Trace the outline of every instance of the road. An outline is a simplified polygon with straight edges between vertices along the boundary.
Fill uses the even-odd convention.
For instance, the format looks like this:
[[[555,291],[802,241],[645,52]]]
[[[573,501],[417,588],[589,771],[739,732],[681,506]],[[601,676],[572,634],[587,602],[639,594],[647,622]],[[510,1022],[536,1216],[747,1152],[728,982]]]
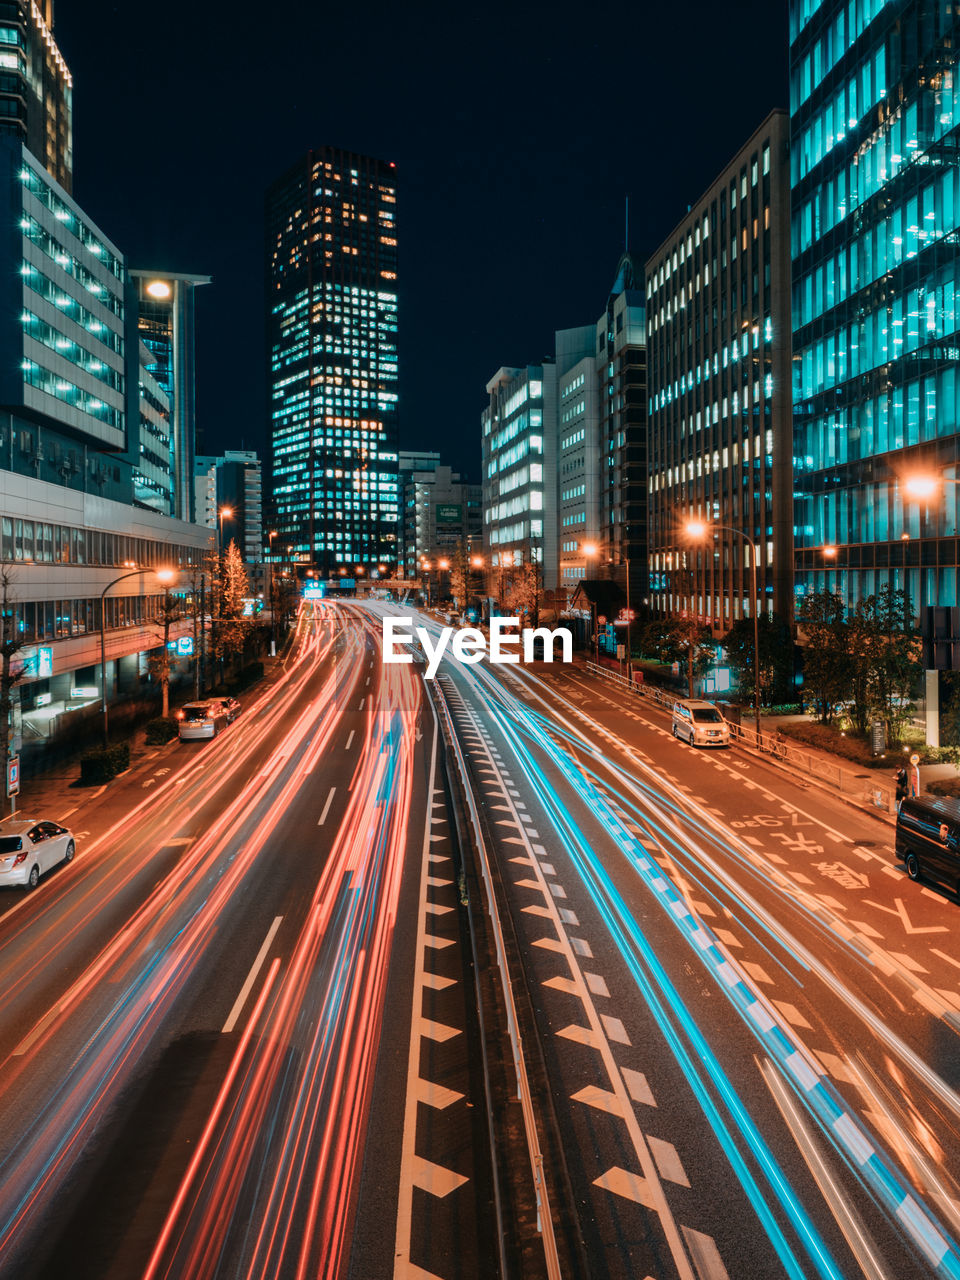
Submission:
[[[910,881],[892,858],[892,829],[743,750],[699,752],[672,739],[665,715],[573,667],[494,668],[445,660],[431,689],[419,665],[382,664],[379,604],[305,605],[289,657],[214,743],[172,745],[143,775],[109,791],[75,858],[30,895],[11,890],[0,903],[0,1277],[335,1276],[357,1280],[548,1275],[551,1235],[565,1277],[960,1276],[959,956],[953,941],[956,901]],[[514,1016],[533,1121],[521,1115],[507,1029]],[[543,1156],[541,1236],[537,1229],[530,1151]],[[489,915],[476,859],[486,852],[496,901]],[[501,936],[509,1012],[491,939]]]
[[[508,878],[508,908],[524,940],[524,981],[539,994],[537,1016],[569,1166],[592,1275],[904,1275],[957,1274],[958,1192],[957,1010],[960,1005],[958,958],[950,939],[956,906],[942,895],[910,883],[891,857],[892,830],[739,751],[699,753],[671,738],[668,720],[567,671],[510,676],[447,666],[452,702],[471,745],[475,784],[498,814],[489,828]]]

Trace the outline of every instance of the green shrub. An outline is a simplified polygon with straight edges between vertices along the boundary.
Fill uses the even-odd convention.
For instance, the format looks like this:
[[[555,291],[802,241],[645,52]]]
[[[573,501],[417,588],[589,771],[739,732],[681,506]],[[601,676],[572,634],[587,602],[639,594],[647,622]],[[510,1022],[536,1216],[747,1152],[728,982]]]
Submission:
[[[128,742],[88,752],[81,757],[81,783],[85,785],[96,785],[108,782],[118,774],[130,766],[130,750]]]
[[[867,742],[848,733],[842,734],[834,728],[813,722],[785,723],[778,728],[783,736],[817,749],[822,750],[852,761],[865,768],[889,768],[898,758],[895,752],[887,752],[886,757],[874,756]]]
[[[158,717],[148,722],[146,726],[146,745],[162,745],[177,737],[179,731],[178,722],[175,717]]]

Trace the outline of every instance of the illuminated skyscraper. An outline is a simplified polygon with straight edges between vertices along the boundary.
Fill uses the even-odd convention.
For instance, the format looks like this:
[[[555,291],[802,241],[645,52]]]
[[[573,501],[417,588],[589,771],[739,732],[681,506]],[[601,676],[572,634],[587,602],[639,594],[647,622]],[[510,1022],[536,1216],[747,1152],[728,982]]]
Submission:
[[[329,146],[309,152],[268,190],[266,205],[267,291],[272,501],[272,518],[280,546],[292,546],[294,559],[317,566],[324,576],[385,564],[394,567],[399,553],[396,167],[392,164]]]
[[[12,136],[25,145],[67,193],[72,190],[72,76],[53,38],[53,0],[0,0],[0,135]]]
[[[801,598],[825,587],[841,594],[849,608],[885,587],[904,588],[926,623],[933,606],[956,610],[958,599],[958,465],[960,461],[960,350],[957,301],[960,282],[960,18],[957,7],[928,0],[857,3],[790,0],[794,411],[796,472],[796,591]],[[911,501],[903,479],[917,472],[948,475],[950,481],[928,502]],[[927,654],[928,666],[960,666],[960,639],[954,624],[946,631],[958,656]]]

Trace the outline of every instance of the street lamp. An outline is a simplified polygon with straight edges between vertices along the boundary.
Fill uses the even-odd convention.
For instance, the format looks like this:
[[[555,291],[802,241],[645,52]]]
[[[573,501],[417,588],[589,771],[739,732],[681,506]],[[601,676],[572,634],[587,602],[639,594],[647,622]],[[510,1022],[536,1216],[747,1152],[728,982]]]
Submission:
[[[271,657],[276,657],[276,643],[277,635],[276,624],[277,594],[275,580],[275,565],[273,557],[273,541],[278,535],[278,530],[270,530],[268,534],[268,556],[270,568],[270,597],[271,619]]]
[[[751,562],[752,606],[754,638],[754,676],[755,686],[754,693],[755,725],[757,745],[761,743],[760,718],[760,687],[758,577],[759,549],[756,543],[743,531],[733,527],[720,524],[709,524],[700,520],[689,520],[685,526],[688,536],[695,541],[704,541],[711,531],[724,531],[742,538],[752,551]]]
[[[139,569],[135,568],[109,582],[101,591],[100,626],[101,685],[102,742],[104,748],[108,747],[108,709],[106,685],[105,607],[105,599],[109,590],[120,582],[134,576],[153,572],[164,588],[166,597],[175,575],[173,569]]]

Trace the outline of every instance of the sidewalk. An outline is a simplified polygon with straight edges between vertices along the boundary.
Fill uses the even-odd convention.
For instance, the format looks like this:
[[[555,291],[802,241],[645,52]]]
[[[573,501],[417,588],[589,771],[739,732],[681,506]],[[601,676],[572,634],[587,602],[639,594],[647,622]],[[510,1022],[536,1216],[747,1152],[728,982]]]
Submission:
[[[98,723],[92,727],[90,739],[75,752],[48,769],[33,774],[24,770],[21,779],[21,790],[16,799],[16,814],[67,822],[76,827],[85,814],[93,815],[101,798],[108,792],[113,794],[138,781],[155,766],[162,756],[174,754],[179,746],[178,737],[163,745],[146,745],[146,728],[140,727],[130,736],[131,760],[129,768],[108,783],[89,786],[80,784],[80,757],[87,752],[101,747],[100,728]],[[281,671],[282,655],[278,654],[276,658],[264,657],[264,676],[242,693],[242,699],[252,698],[270,685]],[[4,799],[1,817],[10,813],[10,800]],[[192,701],[192,693],[176,702]]]

